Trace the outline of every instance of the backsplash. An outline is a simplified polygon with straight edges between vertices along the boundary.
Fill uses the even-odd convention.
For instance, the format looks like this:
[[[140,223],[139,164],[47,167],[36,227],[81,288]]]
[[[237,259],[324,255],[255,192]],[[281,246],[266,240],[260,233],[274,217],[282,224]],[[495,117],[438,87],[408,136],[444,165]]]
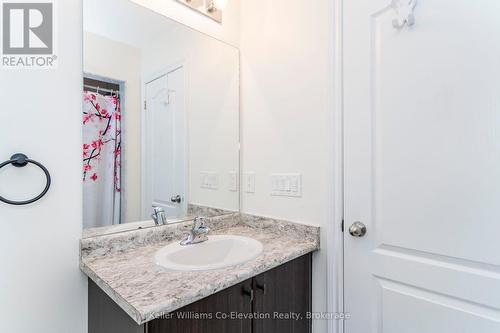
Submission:
[[[180,223],[107,235],[82,239],[80,242],[80,255],[82,259],[88,259],[123,252],[141,247],[155,244],[160,242],[180,240],[192,227],[192,220]],[[262,231],[283,234],[293,238],[317,242],[319,248],[319,238],[320,228],[316,226],[310,226],[302,224],[246,214],[235,213],[227,215],[209,218],[207,220],[207,225],[213,233],[223,229],[234,227],[239,225],[256,229],[261,229]]]
[[[233,214],[236,212],[229,210],[223,209],[193,204],[190,203],[188,206],[188,210],[187,215],[190,216],[202,216],[206,217],[219,216],[231,214]]]

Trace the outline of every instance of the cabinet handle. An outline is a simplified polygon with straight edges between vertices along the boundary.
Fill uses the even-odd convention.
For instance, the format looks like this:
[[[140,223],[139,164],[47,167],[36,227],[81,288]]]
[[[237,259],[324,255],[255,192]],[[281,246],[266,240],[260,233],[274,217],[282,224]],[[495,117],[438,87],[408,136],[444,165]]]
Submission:
[[[254,290],[250,288],[244,287],[243,288],[243,294],[250,297],[250,300],[253,301],[254,299]]]
[[[259,284],[257,283],[256,285],[257,289],[261,290],[263,293],[263,295],[266,295],[267,286],[264,282],[264,284]]]

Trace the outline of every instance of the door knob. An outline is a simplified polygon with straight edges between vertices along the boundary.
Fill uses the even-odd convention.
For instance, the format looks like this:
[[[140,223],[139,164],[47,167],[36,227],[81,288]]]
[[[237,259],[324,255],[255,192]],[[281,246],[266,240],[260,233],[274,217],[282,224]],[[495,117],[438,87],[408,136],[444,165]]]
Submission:
[[[359,237],[357,238],[363,237],[365,236],[367,232],[367,228],[366,227],[363,223],[359,222],[356,222],[352,224],[349,229],[349,233],[354,237]]]
[[[182,197],[179,195],[175,196],[174,195],[171,199],[171,202],[180,204],[182,201]]]

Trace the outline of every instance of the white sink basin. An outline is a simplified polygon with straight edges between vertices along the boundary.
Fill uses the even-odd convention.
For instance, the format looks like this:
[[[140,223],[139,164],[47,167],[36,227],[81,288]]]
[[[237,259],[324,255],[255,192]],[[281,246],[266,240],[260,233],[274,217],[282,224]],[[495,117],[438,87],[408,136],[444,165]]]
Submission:
[[[263,247],[259,241],[249,238],[240,236],[224,235],[216,235],[214,236],[209,236],[209,240],[205,242],[193,245],[181,246],[178,242],[168,245],[157,251],[155,255],[155,260],[156,264],[168,270],[181,271],[200,271],[220,269],[233,266],[247,262],[257,257],[262,253]]]

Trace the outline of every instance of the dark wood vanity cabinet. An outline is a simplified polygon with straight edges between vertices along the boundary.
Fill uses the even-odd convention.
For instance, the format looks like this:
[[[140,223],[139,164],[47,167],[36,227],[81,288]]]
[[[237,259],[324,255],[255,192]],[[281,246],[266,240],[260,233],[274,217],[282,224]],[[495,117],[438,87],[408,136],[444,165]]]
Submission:
[[[191,304],[170,314],[165,318],[160,318],[139,326],[89,279],[89,333],[270,333],[311,333],[311,323],[306,314],[311,311],[311,254],[308,254],[248,280]]]
[[[168,333],[172,332],[179,333],[220,333],[224,332],[239,333],[252,333],[252,320],[248,317],[252,312],[252,281],[248,280],[224,290],[218,293],[191,304],[171,314],[172,319],[158,319],[148,323],[148,333]],[[237,313],[247,317],[237,319],[225,318],[223,316],[229,316],[232,312]]]
[[[252,279],[253,287],[255,294],[253,305],[253,311],[257,313],[271,314],[270,318],[266,319],[254,320],[252,323],[253,326],[252,333],[305,333],[311,331],[311,322],[307,319],[307,315],[311,310],[311,256],[307,255],[262,274]],[[297,317],[289,318],[292,314]]]

